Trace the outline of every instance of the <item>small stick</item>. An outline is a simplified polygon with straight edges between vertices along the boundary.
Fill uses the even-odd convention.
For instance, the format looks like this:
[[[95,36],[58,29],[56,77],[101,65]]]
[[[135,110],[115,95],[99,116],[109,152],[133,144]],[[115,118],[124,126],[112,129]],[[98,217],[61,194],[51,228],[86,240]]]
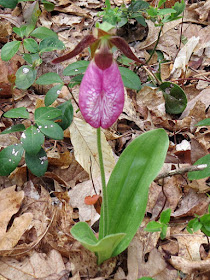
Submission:
[[[190,166],[182,168],[176,170],[172,170],[168,172],[164,172],[158,175],[155,179],[156,180],[160,180],[158,179],[169,177],[175,175],[183,174],[191,171],[199,171],[205,169],[207,166],[207,164],[202,164],[200,165]]]

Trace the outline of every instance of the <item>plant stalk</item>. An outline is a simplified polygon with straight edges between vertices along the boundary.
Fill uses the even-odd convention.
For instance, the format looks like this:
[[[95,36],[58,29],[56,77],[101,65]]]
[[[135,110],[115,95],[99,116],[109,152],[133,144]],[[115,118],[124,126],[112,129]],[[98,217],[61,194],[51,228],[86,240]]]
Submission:
[[[100,171],[101,175],[102,189],[102,195],[103,199],[102,202],[103,220],[103,236],[104,238],[107,234],[108,218],[108,205],[107,190],[105,176],[104,166],[103,161],[103,157],[101,143],[101,127],[97,128],[97,144],[99,159]]]
[[[157,41],[156,39],[156,43],[151,53],[149,58],[147,59],[146,64],[150,61],[153,56],[155,52],[160,39],[160,37],[163,27],[163,25],[162,25],[159,31]]]

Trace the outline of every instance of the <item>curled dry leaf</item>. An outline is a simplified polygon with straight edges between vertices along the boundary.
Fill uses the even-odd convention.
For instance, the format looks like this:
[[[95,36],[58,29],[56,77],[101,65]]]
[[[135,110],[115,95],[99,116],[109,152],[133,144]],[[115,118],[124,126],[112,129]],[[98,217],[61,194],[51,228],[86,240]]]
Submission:
[[[193,52],[199,41],[199,37],[192,36],[194,37],[191,37],[184,47],[180,50],[175,60],[173,68],[171,72],[171,76],[172,74],[174,78],[179,78],[181,75],[181,73],[186,71],[186,67]]]
[[[96,178],[100,176],[99,162],[98,158],[97,141],[96,129],[93,128],[83,120],[76,118],[75,117],[70,127],[71,141],[74,147],[74,154],[76,159],[81,165],[88,174],[92,173],[93,178]],[[112,150],[107,141],[103,132],[101,134],[102,148],[105,173],[110,174],[115,166],[115,161]]]
[[[33,215],[30,213],[26,213],[20,216],[15,218],[13,223],[11,227],[7,231],[8,224],[14,214],[18,212],[20,208],[22,201],[24,197],[24,193],[23,191],[17,192],[15,190],[15,186],[14,186],[7,188],[0,191],[0,202],[1,200],[0,209],[0,252],[1,254],[1,250],[9,250],[13,248],[18,242],[23,234],[28,228],[32,220]]]

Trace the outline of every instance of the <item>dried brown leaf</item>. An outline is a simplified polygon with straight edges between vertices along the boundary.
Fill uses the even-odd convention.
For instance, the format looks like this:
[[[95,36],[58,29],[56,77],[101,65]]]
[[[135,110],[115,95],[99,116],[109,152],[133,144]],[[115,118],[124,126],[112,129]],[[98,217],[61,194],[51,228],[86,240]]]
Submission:
[[[174,269],[169,269],[169,267],[167,263],[163,258],[156,248],[151,249],[151,251],[147,252],[147,261],[145,261],[146,245],[145,243],[140,240],[136,237],[134,237],[134,238],[131,242],[128,248],[128,274],[127,278],[128,280],[132,280],[140,278],[144,276],[151,277],[155,277],[156,280],[169,280],[167,279],[173,280],[177,279],[177,273]]]
[[[206,0],[208,1],[204,2],[203,6],[196,9],[195,8],[195,12],[199,15],[199,19],[202,21],[208,20],[209,13],[210,9],[210,0]]]
[[[205,212],[209,204],[210,198],[209,198],[204,194],[199,194],[194,191],[195,190],[190,189],[187,195],[181,201],[179,209],[170,215],[174,217],[194,216],[194,214],[201,215],[203,215]]]
[[[75,117],[70,127],[71,141],[74,147],[74,154],[76,159],[81,165],[88,174],[92,173],[93,178],[96,178],[100,176],[100,172],[98,155],[97,144],[97,139],[96,130],[83,120],[76,118]],[[107,141],[103,132],[101,132],[101,140],[102,146],[103,158],[105,173],[110,174],[115,166],[115,161],[112,150]]]
[[[4,238],[4,237],[6,233],[8,224],[12,216],[19,211],[22,201],[24,197],[24,193],[23,191],[17,192],[15,190],[15,186],[11,186],[13,187],[6,188],[0,191],[0,202],[1,200],[0,209],[0,239]]]
[[[94,207],[94,205],[89,205],[85,204],[85,197],[94,195],[95,194],[91,179],[88,181],[84,182],[76,185],[73,189],[69,191],[70,203],[70,204],[74,209],[75,207],[79,209],[79,217],[80,221],[90,221],[91,225],[98,220],[100,216],[96,211]],[[100,194],[101,190],[101,186],[100,179],[96,179],[98,180],[94,180],[94,183],[97,194]]]
[[[184,273],[192,275],[192,274],[197,273],[203,273],[209,271],[210,264],[210,260],[195,261],[187,260],[184,258],[177,256],[172,256],[170,260],[169,261],[176,269],[181,271]]]
[[[43,253],[38,253],[34,251],[30,253],[29,258],[28,256],[19,261],[15,259],[11,258],[2,258],[0,261],[0,270],[2,275],[7,278],[11,279],[31,280],[39,278],[45,278],[53,274],[58,274],[64,270],[65,268],[61,255],[56,250],[51,250],[49,254],[47,255]]]

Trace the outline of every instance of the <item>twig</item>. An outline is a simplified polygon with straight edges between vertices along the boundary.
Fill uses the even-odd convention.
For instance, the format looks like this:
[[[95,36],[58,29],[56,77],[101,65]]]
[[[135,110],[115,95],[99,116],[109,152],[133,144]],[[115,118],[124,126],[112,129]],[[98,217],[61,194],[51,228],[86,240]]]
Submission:
[[[183,28],[184,18],[184,10],[183,13],[181,25],[181,29],[180,38],[179,45],[176,55],[174,59],[175,60],[180,50],[182,41]]]
[[[159,31],[157,40],[156,41],[155,45],[151,53],[149,58],[147,59],[146,64],[150,61],[153,56],[155,52],[160,39],[160,37],[163,27],[163,25],[162,25]]]
[[[79,105],[74,96],[72,91],[68,86],[68,84],[65,84],[65,85],[67,88],[72,97],[72,98],[76,104],[79,109]]]
[[[175,175],[183,174],[191,171],[199,171],[205,169],[207,166],[207,164],[202,164],[200,165],[190,166],[182,168],[176,170],[172,170],[167,172],[164,172],[158,175],[155,179],[156,180],[158,180],[162,178],[169,177]]]

